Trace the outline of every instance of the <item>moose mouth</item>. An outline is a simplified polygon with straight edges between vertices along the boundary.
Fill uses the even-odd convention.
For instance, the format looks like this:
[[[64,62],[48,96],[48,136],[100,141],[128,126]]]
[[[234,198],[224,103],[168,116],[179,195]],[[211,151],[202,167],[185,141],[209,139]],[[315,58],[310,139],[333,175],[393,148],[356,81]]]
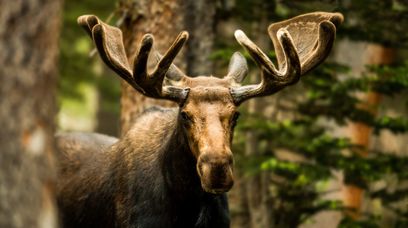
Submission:
[[[228,192],[231,188],[232,188],[233,184],[230,184],[230,186],[228,186],[221,188],[208,188],[202,184],[202,187],[205,192],[213,194],[220,194]]]
[[[232,187],[234,183],[233,178],[233,174],[231,165],[219,166],[215,166],[207,164],[203,164],[198,166],[198,173],[201,181],[201,185],[204,191],[208,193],[217,194],[221,194],[229,191]]]

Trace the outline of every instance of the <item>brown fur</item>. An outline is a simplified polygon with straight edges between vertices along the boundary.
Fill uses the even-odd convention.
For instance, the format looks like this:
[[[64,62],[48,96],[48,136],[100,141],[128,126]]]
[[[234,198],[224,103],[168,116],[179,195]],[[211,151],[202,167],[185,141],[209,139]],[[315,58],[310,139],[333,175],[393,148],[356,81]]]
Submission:
[[[95,134],[62,134],[57,137],[60,150],[60,181],[58,185],[58,202],[62,212],[65,227],[126,227],[134,225],[141,227],[227,227],[229,223],[225,192],[231,188],[233,183],[232,169],[233,163],[232,153],[230,148],[235,120],[236,107],[227,87],[217,85],[220,79],[209,77],[207,81],[199,79],[193,82],[187,99],[179,109],[153,109],[140,116],[129,132],[121,139],[115,143],[115,139]],[[188,119],[182,116],[188,114]]]
[[[232,166],[233,162],[232,153],[230,147],[234,122],[234,116],[237,112],[237,108],[234,104],[228,88],[219,86],[201,86],[200,83],[218,81],[218,79],[203,81],[199,77],[196,81],[191,80],[196,87],[191,88],[188,99],[181,108],[181,112],[185,113],[190,119],[187,128],[187,135],[190,148],[198,161],[197,166],[198,175],[200,175],[202,187],[209,192],[223,192],[229,190],[233,185]]]
[[[136,90],[149,97],[171,100],[181,105],[178,109],[152,109],[140,117],[128,133],[118,141],[93,134],[87,136],[74,134],[58,136],[60,152],[60,180],[58,184],[58,203],[62,213],[62,220],[65,227],[229,227],[228,207],[225,193],[233,186],[233,159],[231,149],[233,130],[237,117],[237,106],[248,98],[270,95],[298,81],[301,76],[316,66],[326,58],[333,44],[336,28],[342,20],[341,14],[316,12],[271,25],[270,31],[278,57],[278,69],[270,60],[242,31],[237,31],[235,35],[239,43],[245,47],[251,56],[261,68],[263,78],[259,84],[243,86],[239,86],[248,71],[245,58],[240,53],[234,53],[229,64],[228,74],[222,79],[211,77],[202,77],[190,78],[183,74],[172,62],[188,38],[188,32],[181,32],[174,42],[163,56],[153,50],[153,36],[147,33],[143,38],[132,69],[126,56],[120,30],[101,21],[94,15],[85,15],[78,18],[78,22],[91,36],[103,61]],[[153,72],[148,72],[148,57],[151,53],[157,64]],[[304,21],[313,31],[300,36],[297,31],[306,31]],[[307,52],[298,52],[296,47],[308,46]]]

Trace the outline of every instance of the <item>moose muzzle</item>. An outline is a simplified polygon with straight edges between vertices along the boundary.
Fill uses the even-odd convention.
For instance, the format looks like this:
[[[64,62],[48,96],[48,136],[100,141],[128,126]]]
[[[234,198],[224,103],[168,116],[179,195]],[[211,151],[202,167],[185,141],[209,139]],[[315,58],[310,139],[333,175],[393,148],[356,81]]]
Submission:
[[[233,185],[233,157],[231,153],[220,155],[216,155],[208,153],[204,153],[199,157],[197,165],[197,170],[201,180],[201,184],[204,191],[215,194],[223,193],[229,191]]]

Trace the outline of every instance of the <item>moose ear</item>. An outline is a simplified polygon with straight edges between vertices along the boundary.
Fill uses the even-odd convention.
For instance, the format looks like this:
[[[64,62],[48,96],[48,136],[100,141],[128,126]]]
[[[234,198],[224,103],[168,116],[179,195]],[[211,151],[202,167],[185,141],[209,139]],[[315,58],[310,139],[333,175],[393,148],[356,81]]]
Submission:
[[[235,82],[235,83],[240,84],[243,80],[247,74],[248,70],[247,62],[244,56],[239,52],[235,52],[231,58],[228,69],[228,73],[226,77],[227,78],[229,78]]]

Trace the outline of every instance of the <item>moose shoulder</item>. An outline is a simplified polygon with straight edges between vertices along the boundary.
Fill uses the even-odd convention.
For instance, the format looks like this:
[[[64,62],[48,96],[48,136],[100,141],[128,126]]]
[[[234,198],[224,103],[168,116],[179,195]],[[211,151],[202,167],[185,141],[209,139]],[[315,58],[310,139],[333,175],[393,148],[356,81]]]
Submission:
[[[197,77],[189,77],[182,73],[172,62],[188,38],[187,32],[182,32],[164,55],[162,56],[153,49],[153,36],[149,34],[144,36],[132,67],[126,57],[120,30],[104,23],[94,16],[90,15],[83,16],[78,19],[79,24],[91,35],[101,57],[107,65],[136,90],[148,97],[171,100],[179,104],[179,108],[170,109],[154,108],[145,111],[136,121],[130,130],[119,140],[102,135],[74,133],[58,135],[57,139],[59,150],[60,174],[57,191],[58,202],[64,227],[229,227],[229,211],[225,193],[233,187],[233,158],[231,147],[234,127],[239,115],[237,108],[244,101],[254,97],[270,95],[298,81],[301,76],[323,61],[330,51],[334,40],[336,28],[342,21],[342,14],[317,12],[303,15],[269,26],[269,32],[274,44],[278,60],[278,69],[274,66],[269,58],[240,30],[235,33],[237,40],[249,53],[260,68],[262,80],[259,84],[240,86],[247,72],[247,66],[245,58],[237,52],[232,56],[227,75],[222,78],[201,76]],[[148,72],[148,60],[157,64],[153,72]],[[298,33],[307,30],[305,34]]]
[[[138,227],[195,227],[224,227],[228,226],[228,213],[225,195],[214,195],[201,190],[199,177],[196,173],[194,157],[189,150],[184,141],[182,126],[177,126],[178,113],[176,109],[151,108],[139,117],[131,130],[120,140],[115,143],[111,138],[102,139],[98,134],[84,135],[76,133],[58,135],[58,145],[66,152],[60,154],[62,161],[71,161],[71,164],[64,164],[58,189],[59,193],[59,203],[63,208],[63,222],[66,227],[126,227],[136,223]],[[100,147],[100,151],[91,149]],[[106,145],[107,140],[112,145]]]

